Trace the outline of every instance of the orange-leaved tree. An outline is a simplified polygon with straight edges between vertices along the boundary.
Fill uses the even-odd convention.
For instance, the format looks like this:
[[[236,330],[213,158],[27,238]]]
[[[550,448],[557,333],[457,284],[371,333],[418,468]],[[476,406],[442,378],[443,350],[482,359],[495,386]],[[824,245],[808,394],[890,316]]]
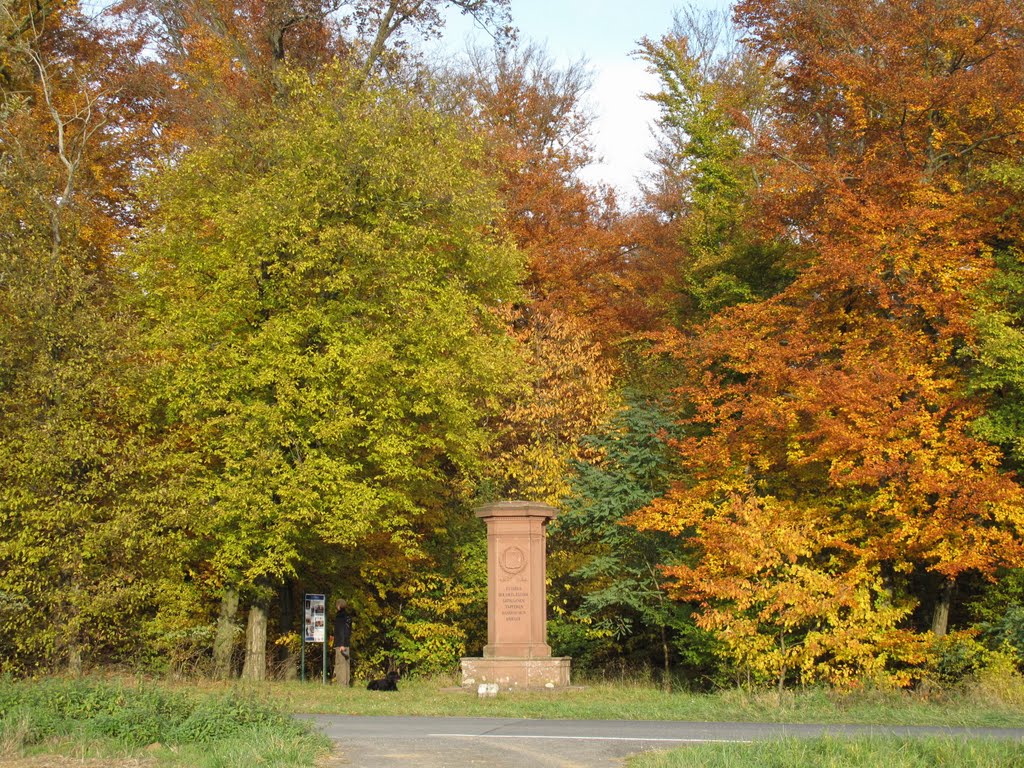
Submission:
[[[614,341],[624,335],[632,302],[627,263],[621,256],[619,218],[612,194],[586,183],[579,174],[592,157],[589,142],[590,119],[582,103],[590,79],[581,63],[560,69],[540,47],[527,44],[490,53],[471,51],[469,68],[450,78],[459,86],[455,108],[476,125],[488,143],[490,162],[504,207],[502,225],[527,257],[526,301],[504,312],[510,334],[517,339],[526,374],[521,386],[507,402],[497,428],[500,438],[492,450],[491,495],[525,497],[554,502],[566,492],[570,460],[579,456],[578,440],[594,430],[609,408],[615,352]]]
[[[696,559],[691,567],[671,569],[681,594],[704,604],[704,623],[731,640],[734,660],[785,681],[788,668],[798,668],[802,679],[840,679],[895,667],[889,659],[913,660],[915,641],[901,621],[918,600],[934,604],[933,632],[945,634],[955,581],[965,573],[987,574],[1024,559],[1024,497],[1015,481],[999,471],[999,452],[970,433],[980,405],[967,392],[957,352],[973,333],[971,296],[991,270],[991,247],[1004,206],[982,172],[993,160],[1020,157],[1024,85],[1016,74],[1024,63],[1024,8],[1006,2],[833,0],[825,3],[748,0],[737,5],[736,20],[750,31],[750,43],[781,80],[770,125],[749,148],[760,169],[751,212],[762,235],[787,243],[794,279],[774,296],[722,310],[693,334],[667,334],[661,349],[679,358],[689,375],[678,391],[692,432],[678,447],[690,480],[635,517],[638,525],[671,530],[688,537]],[[930,583],[931,596],[910,586]]]

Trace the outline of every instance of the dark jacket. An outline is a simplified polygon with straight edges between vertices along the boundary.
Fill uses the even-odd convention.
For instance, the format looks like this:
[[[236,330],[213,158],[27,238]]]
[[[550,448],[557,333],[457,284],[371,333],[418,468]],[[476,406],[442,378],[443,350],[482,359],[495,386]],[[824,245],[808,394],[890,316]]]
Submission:
[[[346,609],[342,609],[335,615],[333,628],[334,630],[334,647],[349,647],[351,643],[352,618]]]

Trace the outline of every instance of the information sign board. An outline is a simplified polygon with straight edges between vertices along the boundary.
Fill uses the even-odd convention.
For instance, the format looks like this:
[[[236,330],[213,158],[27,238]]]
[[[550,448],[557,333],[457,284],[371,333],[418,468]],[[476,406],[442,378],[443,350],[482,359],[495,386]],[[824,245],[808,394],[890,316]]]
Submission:
[[[326,596],[322,594],[306,594],[304,604],[305,609],[304,616],[304,642],[324,643],[326,639],[326,631],[325,622]]]

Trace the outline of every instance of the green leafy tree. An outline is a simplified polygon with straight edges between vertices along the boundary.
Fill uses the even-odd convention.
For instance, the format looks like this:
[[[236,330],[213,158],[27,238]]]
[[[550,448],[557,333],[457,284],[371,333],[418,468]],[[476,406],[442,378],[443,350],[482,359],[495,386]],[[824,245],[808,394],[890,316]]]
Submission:
[[[656,125],[657,147],[652,154],[657,170],[645,189],[649,213],[657,222],[652,240],[670,241],[660,247],[671,252],[678,273],[674,311],[677,324],[700,320],[728,306],[760,299],[777,293],[793,276],[785,261],[786,243],[765,236],[756,230],[754,202],[762,174],[750,151],[767,127],[763,115],[772,101],[775,87],[764,58],[748,46],[739,45],[725,15],[713,12],[702,13],[690,8],[677,15],[671,32],[658,40],[642,39],[638,53],[661,84],[659,90],[646,96],[660,108]]]
[[[320,544],[375,556],[358,567],[382,591],[394,574],[425,557],[419,540],[456,513],[470,493],[489,436],[483,421],[516,366],[511,345],[492,309],[515,297],[521,257],[493,228],[497,212],[493,187],[478,170],[480,148],[455,124],[392,90],[348,88],[350,73],[336,67],[313,81],[301,74],[287,75],[287,97],[275,111],[193,153],[155,180],[155,213],[134,257],[150,320],[149,340],[162,362],[155,385],[154,405],[194,461],[189,518],[198,536],[196,552],[212,586],[241,591],[251,605],[246,675],[260,677],[269,588],[297,575],[304,557]]]
[[[975,434],[999,446],[1003,452],[1005,466],[1019,475],[1024,466],[1024,266],[1021,259],[1024,240],[1020,215],[1024,200],[1024,167],[1017,162],[998,163],[986,171],[985,176],[1005,198],[1006,206],[1001,229],[993,241],[995,268],[990,280],[977,294],[978,311],[974,321],[977,334],[961,353],[968,367],[970,391],[984,400],[985,408],[973,423]],[[972,599],[971,614],[978,622],[984,635],[995,645],[1006,642],[1016,649],[1020,658],[1024,660],[1024,634],[1021,630],[1024,600],[1024,571],[1017,569],[1001,569],[998,579],[982,584]]]
[[[643,400],[634,393],[601,432],[583,440],[593,459],[576,463],[569,496],[563,500],[564,511],[557,519],[553,529],[553,546],[586,553],[570,579],[572,591],[583,594],[571,617],[588,625],[592,635],[612,639],[617,645],[633,645],[639,653],[661,658],[664,685],[670,686],[670,667],[677,659],[692,669],[706,663],[709,657],[702,649],[710,639],[692,624],[689,606],[672,600],[665,589],[661,566],[678,560],[679,542],[675,537],[660,531],[639,531],[623,521],[668,489],[673,469],[670,439],[679,428],[657,403]]]
[[[972,391],[986,400],[986,410],[974,423],[976,434],[1003,448],[1008,467],[1018,472],[1024,467],[1024,266],[1022,262],[1024,235],[1019,223],[1021,207],[1024,203],[1024,166],[1014,163],[1003,163],[989,169],[985,176],[1007,197],[1007,209],[1003,217],[1005,223],[993,241],[996,268],[988,282],[977,294],[979,310],[975,318],[976,336],[962,353],[970,366]]]
[[[0,671],[64,668],[73,673],[96,661],[132,661],[163,573],[172,568],[179,539],[153,514],[160,497],[170,494],[164,458],[150,438],[131,395],[140,379],[140,360],[132,351],[133,320],[120,303],[125,280],[116,263],[117,233],[126,219],[124,159],[135,139],[131,124],[132,96],[127,92],[111,97],[114,55],[98,44],[100,33],[77,10],[76,3],[12,3],[0,5],[0,256],[0,590],[10,608],[0,611]]]

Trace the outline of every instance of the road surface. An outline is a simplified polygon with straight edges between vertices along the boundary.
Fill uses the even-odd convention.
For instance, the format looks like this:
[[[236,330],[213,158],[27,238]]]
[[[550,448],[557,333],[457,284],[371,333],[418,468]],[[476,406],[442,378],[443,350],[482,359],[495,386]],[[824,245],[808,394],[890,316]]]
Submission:
[[[714,742],[752,742],[764,739],[826,735],[931,735],[997,738],[1021,741],[1024,755],[1024,729],[749,723],[708,723],[665,721],[534,720],[530,719],[301,715],[338,744],[336,755],[328,764],[332,768],[410,768],[459,768],[484,765],[493,768],[611,768],[622,765],[627,756],[646,750],[664,750],[691,744]]]

